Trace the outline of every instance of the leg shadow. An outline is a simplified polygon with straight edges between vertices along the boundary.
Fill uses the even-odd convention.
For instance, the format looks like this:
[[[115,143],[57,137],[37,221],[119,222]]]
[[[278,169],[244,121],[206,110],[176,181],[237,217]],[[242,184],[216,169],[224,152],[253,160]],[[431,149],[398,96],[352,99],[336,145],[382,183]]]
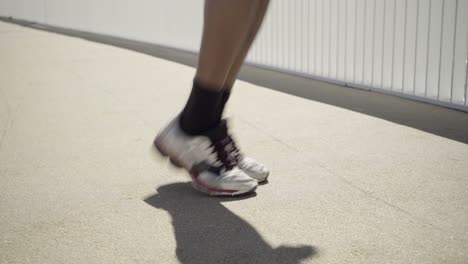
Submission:
[[[202,264],[217,263],[281,263],[290,264],[299,263],[303,259],[316,255],[316,248],[309,246],[292,247],[284,246],[272,248],[250,224],[224,207],[220,202],[227,201],[233,201],[250,198],[256,194],[241,197],[225,198],[208,197],[198,193],[192,189],[189,183],[176,183],[162,186],[157,189],[158,193],[145,199],[147,203],[156,208],[164,209],[171,215],[177,244],[176,254],[180,262],[185,264],[204,263]]]

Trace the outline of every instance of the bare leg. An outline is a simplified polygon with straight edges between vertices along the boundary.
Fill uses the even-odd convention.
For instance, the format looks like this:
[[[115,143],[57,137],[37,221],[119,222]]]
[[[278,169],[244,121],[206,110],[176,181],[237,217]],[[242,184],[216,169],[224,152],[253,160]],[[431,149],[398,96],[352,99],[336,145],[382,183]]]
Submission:
[[[224,86],[227,77],[239,54],[243,51],[248,33],[251,32],[253,18],[255,17],[257,9],[262,0],[205,0],[205,10],[203,34],[195,80],[206,89],[213,90],[221,90]]]
[[[225,89],[231,90],[237,78],[238,74],[251,46],[256,36],[264,18],[267,9],[269,4],[269,0],[261,0],[257,8],[255,16],[253,19],[252,24],[246,38],[241,49],[237,55],[231,68],[225,81]]]
[[[253,22],[256,17],[257,10],[263,0],[205,0],[204,23],[203,33],[197,69],[193,87],[189,98],[180,117],[180,123],[182,130],[191,135],[197,135],[217,125],[221,120],[222,115],[225,103],[228,98],[224,95],[223,90],[227,76],[235,61],[238,56],[242,51],[245,45],[245,41],[254,24]]]
[[[257,11],[260,5],[264,0],[205,0],[205,11],[204,26],[197,70],[190,96],[181,114],[172,121],[156,138],[154,144],[163,155],[167,155],[174,163],[185,166],[192,176],[193,180],[193,186],[197,189],[212,195],[237,195],[254,191],[260,181],[265,181],[269,173],[268,168],[252,159],[245,158],[240,152],[229,133],[226,122],[221,119],[224,106],[230,94],[224,90],[226,80],[233,65],[239,60],[241,64],[249,45],[245,44],[257,30],[251,30],[255,25],[254,21],[257,17]],[[214,153],[217,157],[215,162],[213,158]]]

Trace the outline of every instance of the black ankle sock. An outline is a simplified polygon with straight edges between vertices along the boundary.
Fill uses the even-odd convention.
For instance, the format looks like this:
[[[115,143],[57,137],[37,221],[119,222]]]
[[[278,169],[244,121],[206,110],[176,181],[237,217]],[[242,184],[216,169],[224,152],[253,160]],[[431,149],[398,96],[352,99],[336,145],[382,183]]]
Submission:
[[[180,117],[180,125],[182,130],[191,135],[198,135],[215,126],[220,122],[224,103],[224,95],[222,90],[218,91],[208,89],[202,86],[195,81],[194,82],[190,96],[184,109]],[[221,111],[221,114],[218,112]]]
[[[221,120],[226,104],[229,99],[230,95],[230,91],[225,89],[222,93],[221,103],[220,103],[216,113],[217,116],[216,116],[218,120]]]
[[[229,90],[224,90],[222,96],[222,109],[220,110],[224,110],[224,108],[226,104],[229,99],[230,95],[231,94]]]

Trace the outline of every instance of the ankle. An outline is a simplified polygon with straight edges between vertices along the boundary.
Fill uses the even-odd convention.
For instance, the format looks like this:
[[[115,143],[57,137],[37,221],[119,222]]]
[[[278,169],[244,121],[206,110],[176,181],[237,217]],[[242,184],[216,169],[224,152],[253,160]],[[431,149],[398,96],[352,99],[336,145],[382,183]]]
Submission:
[[[180,117],[180,128],[186,133],[192,135],[197,135],[215,126],[221,119],[219,112],[223,103],[223,94],[222,90],[216,90],[203,86],[195,80],[193,84],[192,90],[188,100]]]

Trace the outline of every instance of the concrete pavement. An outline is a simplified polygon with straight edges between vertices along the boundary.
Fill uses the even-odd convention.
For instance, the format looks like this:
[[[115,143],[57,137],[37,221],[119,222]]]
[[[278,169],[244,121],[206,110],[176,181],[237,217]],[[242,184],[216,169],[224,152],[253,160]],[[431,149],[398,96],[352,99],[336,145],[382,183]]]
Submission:
[[[181,107],[185,101],[194,72],[193,68],[123,49],[1,22],[0,27],[0,263],[400,263],[468,263],[468,144],[339,107],[282,93],[244,82],[238,82],[228,109],[233,131],[244,152],[269,165],[272,172],[269,184],[260,186],[255,195],[239,198],[210,198],[193,191],[184,172],[173,168],[151,151],[151,142],[156,133]],[[310,81],[312,90],[318,83]]]

